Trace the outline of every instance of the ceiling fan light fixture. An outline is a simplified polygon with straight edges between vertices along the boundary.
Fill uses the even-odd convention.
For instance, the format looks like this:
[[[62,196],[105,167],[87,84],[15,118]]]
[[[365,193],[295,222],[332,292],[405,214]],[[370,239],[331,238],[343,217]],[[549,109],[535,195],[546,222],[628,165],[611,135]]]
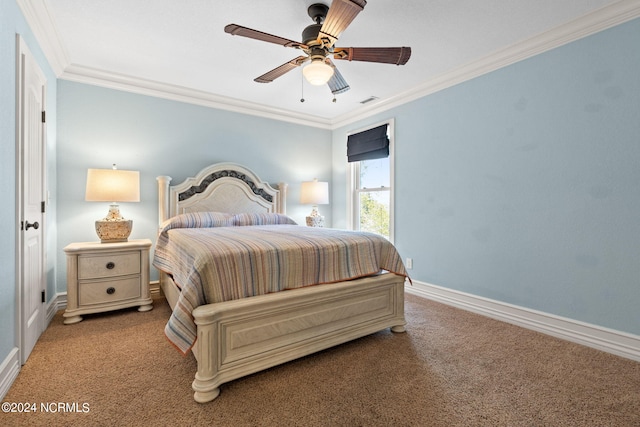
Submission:
[[[306,65],[303,69],[303,74],[305,78],[310,84],[315,85],[324,85],[330,80],[334,73],[333,67],[324,62],[324,59],[313,59],[310,64]]]

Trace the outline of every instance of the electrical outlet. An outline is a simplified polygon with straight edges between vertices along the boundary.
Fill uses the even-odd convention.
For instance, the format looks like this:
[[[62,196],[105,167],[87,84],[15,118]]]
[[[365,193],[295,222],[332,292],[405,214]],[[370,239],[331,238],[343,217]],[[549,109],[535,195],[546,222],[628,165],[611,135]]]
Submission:
[[[407,269],[412,269],[413,267],[413,259],[411,258],[406,258],[406,260],[405,265]]]

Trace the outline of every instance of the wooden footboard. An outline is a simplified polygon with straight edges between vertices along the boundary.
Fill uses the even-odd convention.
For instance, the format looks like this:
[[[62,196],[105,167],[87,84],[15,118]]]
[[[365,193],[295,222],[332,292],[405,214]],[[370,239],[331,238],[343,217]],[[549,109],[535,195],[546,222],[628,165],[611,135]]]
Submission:
[[[193,348],[199,366],[192,385],[196,402],[203,403],[215,399],[219,393],[219,386],[224,383],[265,369],[390,327],[393,332],[404,332],[404,277],[390,273],[334,284],[315,286],[198,307],[193,313],[197,327],[197,345]]]

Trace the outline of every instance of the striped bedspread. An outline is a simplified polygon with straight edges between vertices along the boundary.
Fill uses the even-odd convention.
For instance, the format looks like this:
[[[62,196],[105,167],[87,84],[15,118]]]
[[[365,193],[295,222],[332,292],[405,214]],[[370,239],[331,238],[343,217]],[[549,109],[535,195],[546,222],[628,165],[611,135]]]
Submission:
[[[299,226],[289,220],[279,221],[239,221],[237,217],[221,216],[215,218],[214,225],[203,226],[200,219],[191,217],[186,221],[187,227],[165,228],[159,236],[154,255],[153,266],[171,275],[182,291],[174,311],[165,328],[165,333],[171,342],[185,354],[195,343],[196,329],[191,312],[200,305],[231,300],[317,284],[332,283],[374,274],[384,270],[406,276],[406,270],[394,246],[384,238],[375,234]],[[244,225],[257,223],[266,225]]]

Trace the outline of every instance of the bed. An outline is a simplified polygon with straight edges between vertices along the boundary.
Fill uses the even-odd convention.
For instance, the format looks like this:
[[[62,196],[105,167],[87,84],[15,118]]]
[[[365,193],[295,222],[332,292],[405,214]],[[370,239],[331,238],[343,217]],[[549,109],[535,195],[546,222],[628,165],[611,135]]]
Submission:
[[[160,274],[161,289],[173,311],[164,331],[168,338],[183,354],[192,351],[197,361],[197,371],[192,385],[195,400],[203,404],[219,396],[221,384],[387,328],[395,332],[404,332],[404,286],[407,275],[395,247],[381,243],[368,234],[327,229],[319,230],[295,224],[286,214],[286,184],[279,183],[277,190],[246,167],[233,163],[218,163],[205,168],[196,175],[175,186],[170,185],[171,177],[158,176],[160,228],[153,261]],[[252,261],[251,267],[223,267],[211,254],[226,245],[243,248],[263,245],[268,247],[264,253],[246,255],[239,253],[233,257],[245,257],[244,265]],[[334,272],[325,266],[327,261],[317,261],[314,272],[310,271],[311,260],[321,259],[325,251],[330,265],[337,257],[345,267],[336,267]],[[217,291],[213,281],[225,287],[232,279],[241,282],[233,290]],[[319,246],[313,256],[296,245]],[[353,241],[358,248],[335,249],[349,244],[351,239],[365,239],[364,243]],[[291,261],[286,253],[301,252],[302,261]],[[330,249],[321,248],[319,241],[339,241]],[[377,258],[372,262],[385,264],[372,270],[365,258]],[[216,272],[204,271],[205,264],[218,266]],[[371,240],[371,249],[363,248]]]

